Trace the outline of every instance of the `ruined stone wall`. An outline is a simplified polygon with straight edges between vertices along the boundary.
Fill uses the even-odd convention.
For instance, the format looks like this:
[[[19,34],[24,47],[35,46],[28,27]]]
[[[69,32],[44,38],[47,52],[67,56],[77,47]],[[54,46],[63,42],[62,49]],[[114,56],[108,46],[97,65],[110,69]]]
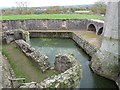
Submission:
[[[48,57],[45,55],[44,55],[41,53],[37,51],[27,43],[23,40],[16,40],[15,42],[18,48],[21,48],[19,49],[23,51],[21,52],[25,52],[23,53],[30,58],[38,67],[42,72],[44,72],[48,69],[50,68],[50,64],[48,60]]]
[[[92,57],[92,55],[94,55],[97,51],[98,50],[95,46],[91,45],[88,41],[84,40],[82,37],[78,36],[74,33],[72,33],[72,38],[78,45],[78,46],[82,47],[82,48],[88,55]]]
[[[82,78],[82,67],[78,60],[76,60],[74,56],[70,54],[68,55],[62,55],[63,54],[56,56],[55,62],[56,61],[62,61],[58,64],[70,65],[68,64],[71,63],[71,67],[68,68],[68,69],[61,73],[57,75],[53,76],[50,77],[39,83],[30,82],[32,83],[30,84],[31,83],[25,84],[26,85],[19,87],[22,88],[75,88],[79,87],[80,83],[80,79]],[[61,67],[61,71],[63,68],[65,67]],[[70,62],[68,63],[64,63],[66,62]],[[63,60],[64,62],[62,62]]]
[[[6,56],[2,54],[5,54],[0,52],[0,90],[3,88],[11,88],[11,83],[9,79],[10,78],[15,78],[16,77],[14,72],[8,61]],[[18,86],[18,82],[16,81],[15,80],[13,84],[16,86]]]
[[[27,42],[29,39],[29,32],[21,29],[18,29],[14,30],[8,30],[3,32],[2,34],[2,38],[1,38],[3,43],[7,43],[8,44],[15,40],[22,39],[23,39]]]
[[[73,19],[71,20],[67,19],[63,20],[57,19],[33,19],[31,20],[3,20],[2,23],[2,28],[3,30],[7,30],[20,29],[20,28],[26,30],[60,30],[64,29],[65,31],[65,29],[70,30],[68,29],[72,30],[70,29],[75,30],[83,30],[87,28],[87,20],[85,19]]]

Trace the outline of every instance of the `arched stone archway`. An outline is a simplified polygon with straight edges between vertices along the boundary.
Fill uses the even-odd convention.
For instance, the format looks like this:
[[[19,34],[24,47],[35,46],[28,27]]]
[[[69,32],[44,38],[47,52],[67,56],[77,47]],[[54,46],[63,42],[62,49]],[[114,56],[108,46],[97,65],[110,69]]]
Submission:
[[[96,28],[94,24],[90,24],[88,27],[89,32],[90,31],[92,31],[96,32]]]
[[[103,31],[103,27],[101,27],[98,31],[97,35],[101,35]]]

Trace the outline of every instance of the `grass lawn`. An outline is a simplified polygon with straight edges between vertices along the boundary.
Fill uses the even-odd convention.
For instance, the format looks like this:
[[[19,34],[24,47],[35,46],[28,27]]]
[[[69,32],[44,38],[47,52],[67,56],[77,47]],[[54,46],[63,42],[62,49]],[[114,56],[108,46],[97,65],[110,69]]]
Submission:
[[[17,78],[20,77],[26,78],[26,80],[27,82],[32,81],[39,82],[45,79],[50,76],[57,74],[57,72],[53,71],[48,71],[45,73],[41,73],[41,71],[34,65],[33,64],[24,54],[15,47],[15,43],[12,43],[8,45],[3,45],[2,49],[3,55],[4,53],[7,57],[9,62],[15,73]]]
[[[2,16],[2,18],[0,18],[0,20],[18,20],[31,19],[97,19],[104,20],[104,18],[105,17],[96,15],[84,14],[32,14],[30,15],[16,15],[6,16]]]

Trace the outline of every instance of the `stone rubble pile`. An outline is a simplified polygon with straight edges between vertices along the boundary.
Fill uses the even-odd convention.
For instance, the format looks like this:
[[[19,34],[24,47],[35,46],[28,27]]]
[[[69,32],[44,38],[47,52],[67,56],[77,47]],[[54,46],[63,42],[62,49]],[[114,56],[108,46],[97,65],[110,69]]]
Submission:
[[[37,51],[27,43],[23,40],[21,39],[19,40],[15,40],[16,46],[21,50],[23,50],[21,51],[25,53],[24,54],[30,58],[32,60],[34,61],[32,62],[36,62],[35,63],[42,72],[44,72],[48,69],[50,68],[50,64],[48,60],[48,57],[45,55],[44,55]]]
[[[64,72],[70,68],[74,65],[75,61],[76,60],[72,59],[72,55],[65,56],[61,55],[56,55],[55,60],[55,64],[54,62],[55,66],[55,70],[59,72]]]
[[[64,72],[59,74],[59,75],[52,76],[39,83],[36,83],[35,85],[35,83],[28,85],[21,86],[22,89],[24,87],[29,88],[35,88],[33,87],[40,88],[75,88],[79,86],[80,84],[80,80],[82,77],[82,69],[80,63],[73,57],[75,56],[69,55],[60,55],[56,56],[56,57],[55,61],[59,61],[59,64],[64,64],[66,62],[70,62],[65,64],[65,65],[67,64],[69,65],[70,63],[71,67],[68,67],[70,68],[64,71]],[[55,68],[58,68],[59,67],[58,63]],[[58,69],[61,71],[62,69],[63,68]],[[61,61],[66,60],[63,62]]]

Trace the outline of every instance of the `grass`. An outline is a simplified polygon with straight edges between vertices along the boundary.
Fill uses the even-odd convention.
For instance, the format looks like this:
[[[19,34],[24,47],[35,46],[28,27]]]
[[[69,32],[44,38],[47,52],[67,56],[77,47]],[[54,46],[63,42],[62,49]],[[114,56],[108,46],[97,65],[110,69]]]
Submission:
[[[17,78],[20,77],[26,78],[26,82],[34,81],[36,82],[40,82],[49,77],[50,76],[57,74],[57,72],[53,71],[48,71],[44,73],[41,72],[28,58],[20,51],[15,47],[15,43],[12,43],[8,45],[3,45],[2,49],[2,53],[5,54],[8,59],[9,62],[16,75]]]
[[[89,32],[85,32],[81,35],[83,39],[84,39],[90,43],[92,43],[90,44],[96,47],[100,48],[99,38],[100,37],[96,35],[95,32],[87,31]]]
[[[16,15],[6,16],[2,16],[2,18],[0,18],[0,20],[19,20],[32,19],[98,19],[103,20],[104,18],[105,17],[96,15],[84,14],[32,14],[30,15]]]
[[[82,35],[82,37],[86,40],[93,38],[97,38],[97,35],[93,32],[91,32],[87,33],[89,32],[84,32]]]

